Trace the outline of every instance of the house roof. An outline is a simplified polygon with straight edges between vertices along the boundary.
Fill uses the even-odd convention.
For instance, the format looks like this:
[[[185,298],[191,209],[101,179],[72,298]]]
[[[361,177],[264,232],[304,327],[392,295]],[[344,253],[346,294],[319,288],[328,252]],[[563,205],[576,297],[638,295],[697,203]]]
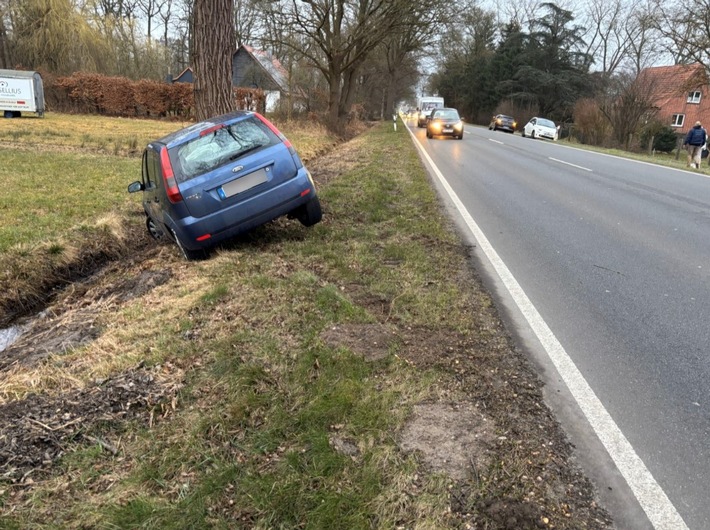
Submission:
[[[687,132],[698,120],[706,127],[710,127],[710,88],[707,71],[703,65],[699,63],[693,64],[652,67],[644,69],[638,76],[644,83],[650,83],[654,104],[658,109],[658,117],[665,122],[672,123],[673,116],[683,114],[683,126],[675,128],[680,132]],[[700,101],[691,101],[690,94],[696,92],[700,92]]]
[[[276,85],[279,86],[280,90],[287,93],[289,91],[288,74],[281,64],[276,58],[264,51],[255,49],[250,46],[244,44],[240,46],[251,55],[260,65],[265,71]]]
[[[255,49],[247,45],[241,45],[234,53],[232,57],[233,65],[235,58],[241,49],[242,49],[254,60],[273,83],[278,86],[280,91],[287,93],[289,92],[288,74],[284,68],[278,60],[266,52]],[[176,82],[183,81],[192,82],[194,73],[191,67],[187,67],[178,75],[174,77],[169,76],[170,82]]]
[[[193,73],[192,68],[188,66],[179,74],[173,79],[173,82],[180,82],[185,76],[185,79],[189,79],[189,81],[187,82],[192,82]]]

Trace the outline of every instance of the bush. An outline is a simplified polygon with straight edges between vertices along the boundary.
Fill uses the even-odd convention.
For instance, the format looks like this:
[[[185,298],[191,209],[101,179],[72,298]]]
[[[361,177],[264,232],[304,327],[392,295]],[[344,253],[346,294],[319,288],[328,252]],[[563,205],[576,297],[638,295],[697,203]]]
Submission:
[[[677,147],[678,136],[673,128],[669,126],[661,124],[660,122],[653,122],[645,126],[640,136],[640,145],[643,150],[648,149],[651,138],[653,138],[653,144],[652,148],[657,151],[666,152],[671,152]]]
[[[58,77],[48,76],[45,80],[45,95],[50,109],[54,111],[129,117],[163,117],[171,115],[189,118],[193,116],[194,101],[193,96],[193,85],[185,83],[167,83],[148,80],[133,81],[124,77],[112,77],[96,74],[77,72],[70,76]],[[259,89],[234,88],[234,96],[236,108],[263,111],[265,103],[265,93]]]
[[[608,120],[601,111],[598,103],[593,99],[585,98],[577,101],[573,111],[575,135],[581,143],[590,145],[601,146],[605,144],[610,137],[611,127]]]

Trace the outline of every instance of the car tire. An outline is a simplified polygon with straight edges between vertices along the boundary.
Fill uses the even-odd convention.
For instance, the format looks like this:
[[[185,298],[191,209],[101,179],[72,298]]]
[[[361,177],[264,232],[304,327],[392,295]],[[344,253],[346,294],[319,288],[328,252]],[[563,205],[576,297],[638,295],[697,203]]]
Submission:
[[[525,130],[523,130],[525,129],[521,130],[521,135],[524,139],[526,137]]]
[[[535,139],[536,137],[536,133],[535,129],[532,129],[531,136],[532,139]]]
[[[299,220],[301,224],[307,227],[313,226],[322,220],[322,209],[318,197],[314,197],[305,204],[296,209],[293,213],[293,217]]]
[[[464,135],[463,132],[461,134],[457,136],[458,141],[459,140],[462,140]]]
[[[164,241],[165,233],[150,216],[146,216],[146,227],[151,237],[157,241]]]
[[[431,137],[432,139],[432,136],[429,131],[427,127],[426,136],[426,137],[430,139]]]
[[[174,230],[171,230],[173,238],[178,247],[186,260],[191,261],[196,261],[203,260],[207,258],[207,252],[203,249],[195,250],[191,250],[184,247]]]

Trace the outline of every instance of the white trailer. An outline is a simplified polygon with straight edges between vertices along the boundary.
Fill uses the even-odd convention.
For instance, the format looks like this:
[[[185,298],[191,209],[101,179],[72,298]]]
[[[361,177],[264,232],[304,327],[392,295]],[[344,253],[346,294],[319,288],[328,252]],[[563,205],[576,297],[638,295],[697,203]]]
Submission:
[[[38,117],[43,117],[45,110],[45,104],[42,78],[38,72],[0,69],[0,110],[5,118],[20,117],[22,112],[36,113]]]

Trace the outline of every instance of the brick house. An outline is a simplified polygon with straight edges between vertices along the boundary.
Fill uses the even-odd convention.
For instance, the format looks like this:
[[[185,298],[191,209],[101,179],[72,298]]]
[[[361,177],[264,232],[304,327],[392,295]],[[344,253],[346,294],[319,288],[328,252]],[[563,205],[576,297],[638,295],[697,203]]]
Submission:
[[[234,87],[249,88],[257,88],[263,90],[266,96],[266,111],[271,112],[276,108],[281,97],[289,95],[288,74],[279,61],[269,54],[246,45],[241,45],[232,56],[232,83]],[[194,74],[191,67],[187,67],[177,76],[168,75],[166,81],[171,83],[180,82],[194,83]]]
[[[649,88],[656,112],[656,116],[662,123],[670,126],[680,135],[684,135],[699,120],[706,129],[710,129],[710,84],[707,71],[703,65],[696,63],[695,64],[652,67],[644,69],[639,75],[639,79]]]

